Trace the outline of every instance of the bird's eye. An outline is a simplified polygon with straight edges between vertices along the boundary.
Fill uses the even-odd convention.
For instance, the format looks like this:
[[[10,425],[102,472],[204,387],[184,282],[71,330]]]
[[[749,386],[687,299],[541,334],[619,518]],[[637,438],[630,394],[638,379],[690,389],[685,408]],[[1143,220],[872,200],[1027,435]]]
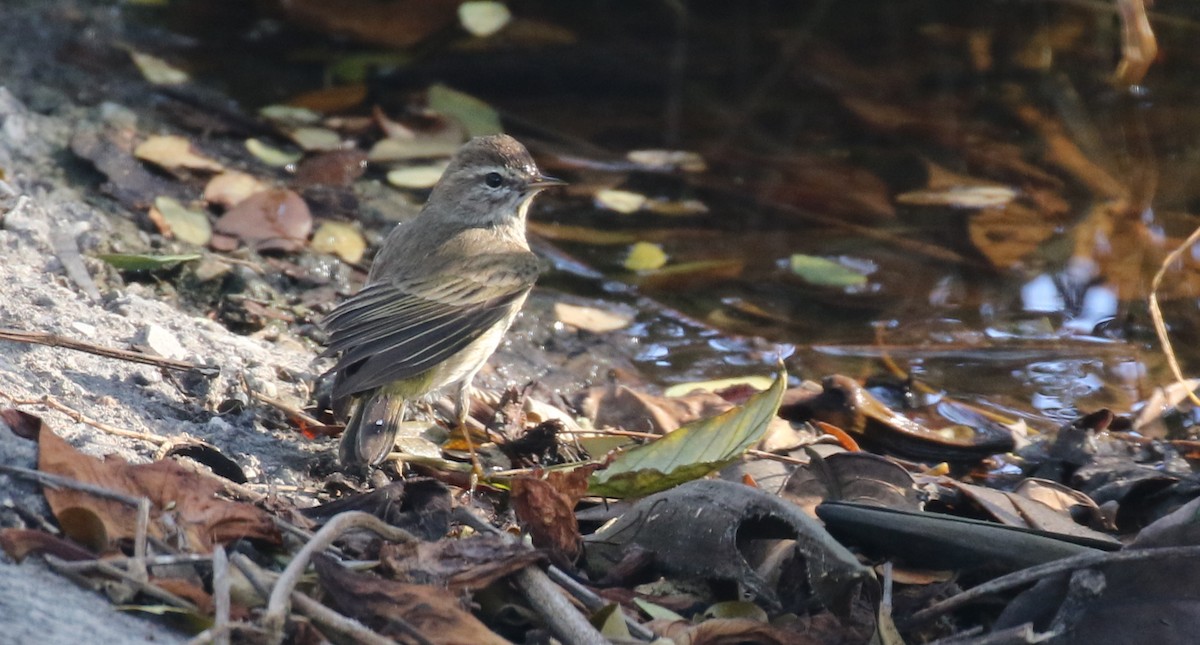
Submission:
[[[503,182],[503,178],[498,172],[490,172],[485,177],[485,183],[488,187],[497,188],[501,186]]]

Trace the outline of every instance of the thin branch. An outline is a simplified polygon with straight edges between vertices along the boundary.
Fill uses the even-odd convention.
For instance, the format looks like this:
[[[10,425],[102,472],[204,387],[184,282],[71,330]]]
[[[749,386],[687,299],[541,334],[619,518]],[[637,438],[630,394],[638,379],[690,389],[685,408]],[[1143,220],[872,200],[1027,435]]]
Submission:
[[[1047,576],[1072,570],[1121,562],[1200,557],[1200,546],[1143,549],[1136,549],[1114,552],[1084,553],[1024,569],[986,582],[915,613],[905,623],[905,627],[911,629],[990,594],[1011,590],[1037,581]]]
[[[1152,280],[1149,298],[1149,311],[1157,336],[1165,354],[1170,368],[1178,383],[1183,386],[1189,398],[1195,406],[1200,407],[1200,398],[1187,386],[1186,381],[1170,340],[1158,300],[1158,291],[1168,267],[1176,262],[1183,253],[1192,248],[1200,238],[1200,228],[1196,228],[1186,240],[1166,256]]]
[[[179,371],[194,371],[206,376],[214,376],[220,372],[218,368],[197,365],[189,362],[156,356],[143,352],[110,348],[45,332],[32,332],[9,328],[0,328],[0,340],[64,348],[110,358],[149,365]]]
[[[111,490],[62,476],[22,467],[0,464],[0,472],[36,481],[52,488],[64,488],[83,492],[107,499],[118,501],[137,508],[144,498],[135,497]]]
[[[78,423],[82,423],[98,429],[110,435],[140,440],[159,446],[168,443],[169,439],[154,434],[128,430],[110,425],[93,419],[58,401],[49,395],[45,395],[38,399],[16,399],[6,394],[0,393],[14,405],[42,405],[60,412],[66,415]]]
[[[268,631],[271,642],[282,643],[284,625],[288,614],[292,594],[313,555],[325,549],[347,532],[356,529],[367,529],[390,541],[412,544],[420,540],[407,531],[387,524],[375,516],[361,511],[347,511],[331,518],[296,555],[282,573],[272,589],[263,621]]]

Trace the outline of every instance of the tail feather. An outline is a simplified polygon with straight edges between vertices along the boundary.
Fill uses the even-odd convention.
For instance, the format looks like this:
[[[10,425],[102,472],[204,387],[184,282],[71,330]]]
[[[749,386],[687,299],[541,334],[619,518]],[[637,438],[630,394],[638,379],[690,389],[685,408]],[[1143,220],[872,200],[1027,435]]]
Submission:
[[[375,465],[383,461],[393,448],[399,427],[404,418],[407,406],[404,399],[382,393],[377,393],[368,398],[362,399],[354,403],[354,411],[343,433],[339,448],[339,461],[346,465]]]

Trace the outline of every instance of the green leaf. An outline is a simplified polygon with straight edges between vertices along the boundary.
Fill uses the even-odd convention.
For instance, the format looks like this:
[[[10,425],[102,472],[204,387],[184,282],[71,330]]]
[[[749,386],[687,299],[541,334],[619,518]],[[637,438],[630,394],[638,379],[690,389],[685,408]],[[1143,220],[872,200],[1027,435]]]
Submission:
[[[118,269],[125,271],[152,271],[171,268],[181,263],[201,259],[202,255],[198,254],[160,255],[137,254],[102,254],[96,257]]]
[[[450,88],[442,84],[435,84],[428,89],[428,107],[435,112],[455,118],[466,130],[470,137],[499,134],[504,131],[497,113],[490,105],[473,96]]]
[[[659,620],[686,621],[687,619],[680,615],[666,608],[638,597],[633,597],[634,604],[652,619]]]
[[[631,636],[622,611],[619,604],[612,603],[602,608],[591,617],[591,622],[601,633],[605,638],[611,641],[621,642],[630,640]]]
[[[790,266],[792,271],[808,282],[816,285],[840,287],[859,286],[867,283],[866,275],[835,261],[820,257],[798,254],[793,254],[790,259]]]
[[[781,402],[788,378],[781,364],[780,371],[770,388],[751,397],[744,405],[733,408],[717,416],[691,422],[653,442],[636,447],[618,456],[606,469],[593,474],[589,482],[589,494],[617,498],[645,496],[703,476],[732,462],[763,437]]]

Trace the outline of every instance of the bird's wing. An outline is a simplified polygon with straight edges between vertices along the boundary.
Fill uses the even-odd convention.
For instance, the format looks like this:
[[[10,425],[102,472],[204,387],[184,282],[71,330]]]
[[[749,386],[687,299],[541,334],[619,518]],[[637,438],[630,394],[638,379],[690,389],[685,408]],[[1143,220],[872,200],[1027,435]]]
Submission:
[[[338,399],[421,374],[463,349],[509,314],[511,304],[531,289],[539,270],[539,262],[532,253],[479,254],[457,265],[453,273],[434,271],[435,275],[415,279],[383,280],[368,286],[338,307],[323,323],[330,336],[324,356],[341,352],[338,363],[329,371],[338,373],[333,395]]]

